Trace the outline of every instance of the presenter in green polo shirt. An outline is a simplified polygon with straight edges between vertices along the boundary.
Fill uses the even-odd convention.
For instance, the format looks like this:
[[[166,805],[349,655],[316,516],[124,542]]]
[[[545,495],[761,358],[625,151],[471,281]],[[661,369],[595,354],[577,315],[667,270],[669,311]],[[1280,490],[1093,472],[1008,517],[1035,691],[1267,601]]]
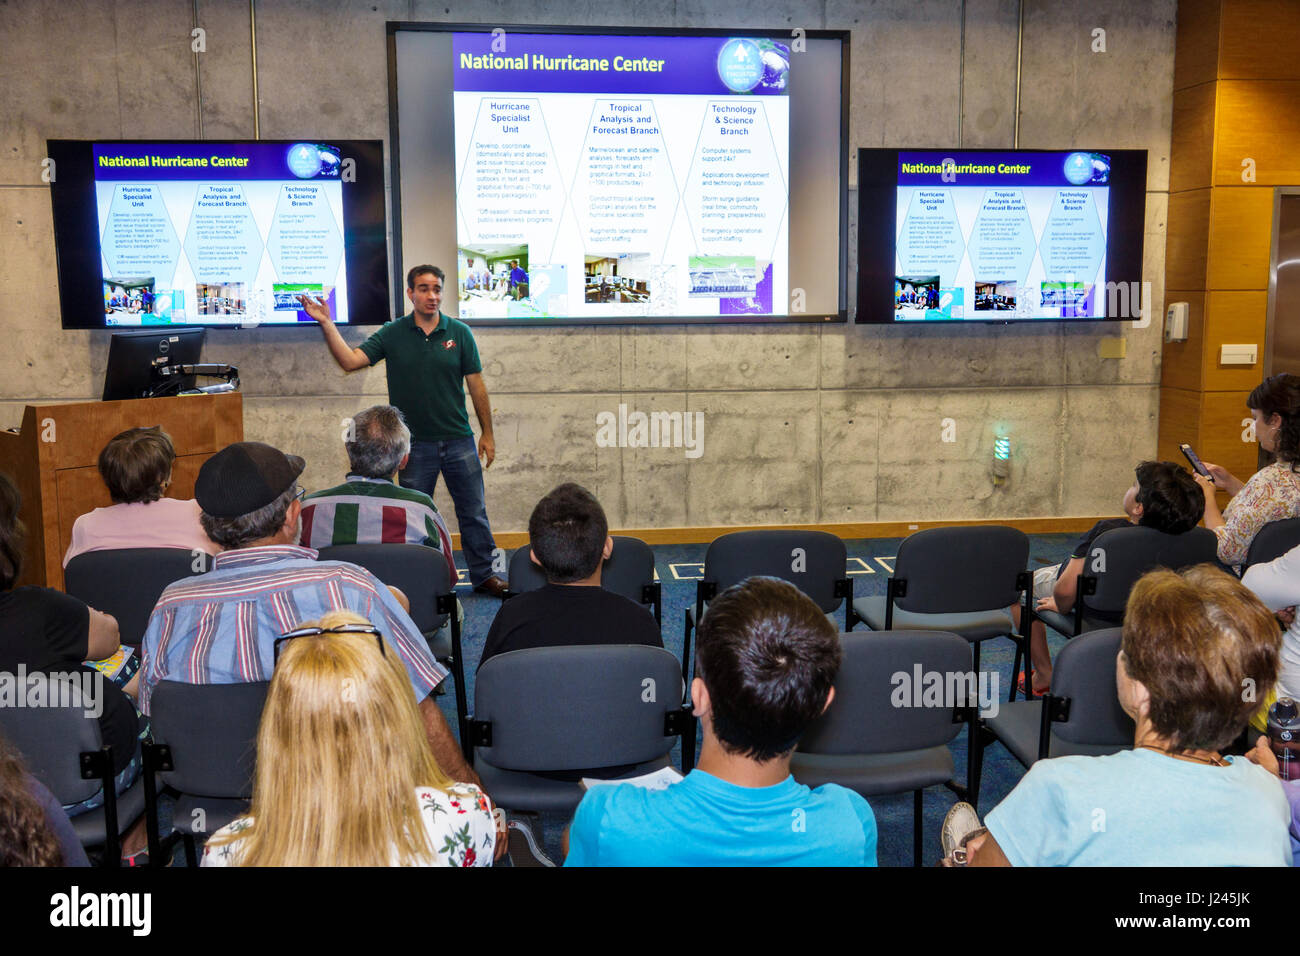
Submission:
[[[491,411],[477,347],[467,325],[440,312],[445,273],[434,265],[419,265],[408,271],[407,292],[413,312],[385,324],[356,349],[346,344],[336,327],[325,300],[299,297],[304,310],[321,325],[329,350],[341,368],[350,372],[386,360],[389,403],[402,411],[412,435],[408,464],[398,475],[401,484],[432,496],[440,473],[444,476],[455,507],[463,550],[475,590],[503,598],[508,583],[493,573],[492,558],[495,545],[486,511],[482,470],[491,466],[495,456]],[[476,449],[465,407],[464,390],[467,386],[482,432]]]

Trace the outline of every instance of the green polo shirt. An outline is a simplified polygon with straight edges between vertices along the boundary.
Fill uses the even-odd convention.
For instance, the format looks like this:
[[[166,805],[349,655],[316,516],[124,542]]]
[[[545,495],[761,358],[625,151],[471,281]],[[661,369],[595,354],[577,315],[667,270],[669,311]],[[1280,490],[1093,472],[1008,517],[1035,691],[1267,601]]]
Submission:
[[[402,412],[414,439],[424,441],[444,441],[473,435],[465,405],[463,376],[481,372],[481,361],[473,335],[464,323],[441,313],[436,330],[426,336],[410,314],[386,323],[359,346],[372,365],[386,359],[389,402]]]

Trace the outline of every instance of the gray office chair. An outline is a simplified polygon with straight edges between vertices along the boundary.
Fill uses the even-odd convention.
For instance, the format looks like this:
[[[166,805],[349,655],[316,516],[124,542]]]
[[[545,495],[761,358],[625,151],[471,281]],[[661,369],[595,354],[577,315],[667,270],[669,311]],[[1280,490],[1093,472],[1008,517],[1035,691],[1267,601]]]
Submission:
[[[454,682],[459,738],[466,760],[470,758],[466,727],[467,703],[460,624],[455,593],[456,582],[442,553],[436,549],[417,544],[354,544],[332,546],[319,549],[318,559],[322,561],[340,561],[355,564],[369,571],[384,584],[399,588],[410,601],[410,616],[425,638],[434,657],[451,668]]]
[[[1277,559],[1296,547],[1300,547],[1300,516],[1266,523],[1256,534],[1249,547],[1247,557],[1241,569],[1243,574],[1253,565],[1270,562]]]
[[[51,791],[61,805],[70,806],[89,799],[102,789],[105,796],[102,806],[70,818],[76,835],[84,848],[102,847],[101,866],[118,867],[121,861],[121,837],[145,809],[145,774],[122,794],[115,793],[115,776],[130,760],[115,760],[111,747],[103,743],[98,719],[85,713],[96,709],[84,697],[80,683],[68,677],[28,673],[25,693],[40,694],[45,702],[61,702],[56,706],[28,707],[0,707],[0,729],[22,755],[28,770]]]
[[[144,745],[146,797],[150,859],[154,865],[162,865],[164,854],[170,857],[171,835],[180,834],[189,866],[198,866],[197,844],[247,811],[252,795],[258,729],[270,682],[213,685],[160,681],[151,695],[152,742]],[[177,796],[172,812],[172,832],[165,839],[159,831],[156,781]]]
[[[655,562],[653,548],[639,538],[628,536],[611,536],[614,543],[610,558],[603,563],[601,586],[605,589],[621,595],[636,603],[650,606],[658,623],[662,628],[662,584],[655,580]],[[543,587],[547,582],[541,568],[531,560],[529,544],[525,544],[512,553],[509,565],[510,597]]]
[[[983,729],[976,734],[976,773],[971,788],[972,804],[978,800],[984,748],[993,739],[1000,740],[1025,767],[1030,767],[1036,760],[1067,755],[1106,755],[1133,748],[1135,724],[1124,712],[1118,701],[1115,671],[1123,629],[1112,628],[1084,633],[1063,647],[1055,660],[1050,693],[1042,699],[1002,704],[996,715],[980,719]]]
[[[939,631],[897,631],[842,633],[843,658],[830,708],[803,736],[790,764],[795,780],[814,788],[826,783],[839,784],[866,796],[913,792],[915,865],[921,865],[923,790],[932,785],[945,785],[964,797],[964,789],[953,782],[954,762],[948,746],[971,716],[978,700],[967,700],[966,686],[952,680],[960,699],[945,701],[943,706],[912,706],[922,691],[903,695],[904,706],[895,706],[901,686],[895,676],[903,673],[911,682],[919,665],[922,674],[938,673],[947,685],[949,675],[973,675],[971,645],[959,635]]]
[[[1113,628],[1122,616],[1130,592],[1138,579],[1151,570],[1162,567],[1177,571],[1201,563],[1217,564],[1218,537],[1207,528],[1194,528],[1182,534],[1170,535],[1142,525],[1105,531],[1092,542],[1089,555],[1084,558],[1084,570],[1079,576],[1075,603],[1068,615],[1052,611],[1037,612],[1039,619],[1068,638],[1090,631]]]
[[[519,811],[573,811],[584,794],[578,781],[555,778],[591,769],[627,767],[612,777],[637,776],[669,765],[669,753],[689,722],[689,713],[682,705],[682,674],[677,660],[664,649],[637,645],[610,645],[533,648],[508,652],[486,660],[477,672],[474,715],[468,723],[475,750],[473,763],[486,791],[499,806]]]
[[[993,525],[928,529],[916,532],[900,543],[893,573],[886,584],[886,594],[859,598],[851,603],[850,624],[861,621],[873,630],[932,630],[958,634],[972,645],[972,670],[979,675],[982,644],[985,640],[1006,637],[1015,642],[1012,675],[1026,674],[1025,695],[1031,694],[1032,663],[1029,648],[1033,616],[1032,575],[1026,570],[1030,547],[1029,538],[1018,529]],[[967,784],[975,777],[974,754],[975,723],[969,725]],[[1020,623],[1017,629],[1008,608],[1020,604]],[[1007,699],[1015,700],[1016,682],[1013,677]]]
[[[143,548],[139,549],[117,549],[87,552],[74,557],[64,571],[65,591],[99,611],[112,615],[117,621],[122,645],[139,646],[145,634],[150,616],[162,592],[169,584],[190,576],[204,573],[211,567],[211,557],[205,553],[173,548]]]
[[[703,579],[697,582],[695,604],[686,606],[681,666],[689,684],[692,673],[691,637],[709,602],[720,592],[752,576],[770,576],[789,581],[811,598],[839,626],[832,616],[843,604],[845,608],[845,629],[851,629],[852,582],[846,575],[847,552],[843,540],[827,532],[774,529],[734,532],[722,535],[709,544],[705,555]],[[693,723],[688,732],[691,738],[684,742],[683,767],[688,771],[693,767],[695,743]]]
[[[981,642],[1006,636],[1016,643],[1013,674],[1020,674],[1022,659],[1027,673],[1033,669],[1028,654],[1030,628],[1033,619],[1032,578],[1027,569],[1030,545],[1027,535],[1017,529],[993,525],[928,529],[916,532],[902,541],[899,547],[893,574],[887,582],[886,595],[857,598],[852,605],[852,622],[861,621],[873,630],[935,630],[958,634],[973,644],[973,668],[979,671]],[[1021,604],[1021,623],[1017,630],[1007,608]],[[1008,699],[1014,699],[1016,687],[1013,681]]]

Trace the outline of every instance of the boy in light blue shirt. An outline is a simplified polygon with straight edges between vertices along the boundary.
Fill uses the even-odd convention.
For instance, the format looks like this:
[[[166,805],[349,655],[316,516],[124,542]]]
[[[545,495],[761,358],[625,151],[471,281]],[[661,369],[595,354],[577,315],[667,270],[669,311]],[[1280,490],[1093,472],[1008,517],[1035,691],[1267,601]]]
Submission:
[[[789,772],[790,758],[801,735],[831,704],[841,653],[837,631],[814,602],[787,581],[755,576],[725,591],[713,601],[700,624],[692,702],[704,732],[699,766],[680,782],[657,792],[630,785],[601,786],[588,792],[578,808],[567,838],[565,866],[875,866],[877,836],[873,812],[862,796],[832,783],[813,790],[794,781]]]

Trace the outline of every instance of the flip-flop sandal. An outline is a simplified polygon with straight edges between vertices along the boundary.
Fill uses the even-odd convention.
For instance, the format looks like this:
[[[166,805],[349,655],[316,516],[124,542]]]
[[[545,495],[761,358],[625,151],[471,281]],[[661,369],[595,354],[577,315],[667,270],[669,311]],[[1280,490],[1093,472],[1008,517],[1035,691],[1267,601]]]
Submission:
[[[1049,686],[1040,690],[1031,687],[1032,696],[1041,698],[1050,692],[1050,683]],[[1022,671],[1017,678],[1017,690],[1023,694],[1025,691],[1025,675]]]

